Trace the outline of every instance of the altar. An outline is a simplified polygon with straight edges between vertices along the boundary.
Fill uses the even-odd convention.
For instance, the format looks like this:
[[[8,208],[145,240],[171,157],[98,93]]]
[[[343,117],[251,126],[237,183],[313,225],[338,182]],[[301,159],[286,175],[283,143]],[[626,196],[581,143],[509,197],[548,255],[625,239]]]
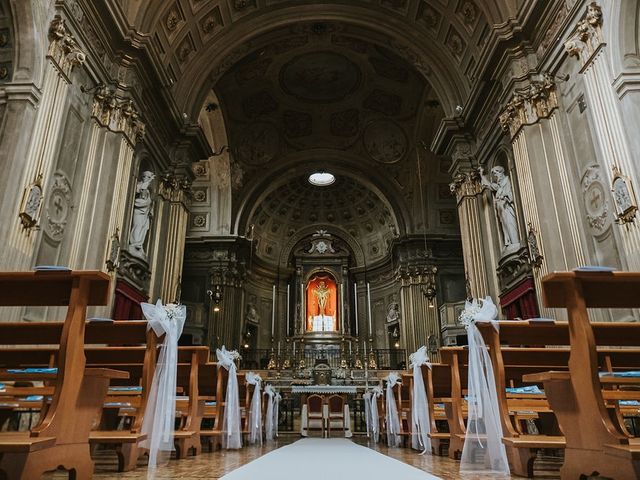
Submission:
[[[325,426],[321,427],[323,432],[326,430],[337,428],[342,428],[342,420],[336,421],[331,419],[329,413],[329,399],[334,396],[340,396],[344,404],[342,414],[344,421],[344,438],[350,438],[353,436],[352,429],[352,422],[350,409],[347,400],[347,395],[356,395],[358,391],[356,385],[293,385],[291,389],[292,394],[301,394],[301,423],[300,432],[301,436],[306,437],[309,435],[307,395],[320,395],[322,398],[322,415],[320,420]]]

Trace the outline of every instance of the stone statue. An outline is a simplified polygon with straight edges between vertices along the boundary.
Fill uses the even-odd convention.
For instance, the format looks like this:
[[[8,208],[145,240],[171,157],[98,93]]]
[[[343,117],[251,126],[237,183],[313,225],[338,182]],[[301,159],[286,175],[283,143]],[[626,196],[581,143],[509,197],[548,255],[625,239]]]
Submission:
[[[256,306],[252,303],[248,303],[246,306],[245,321],[255,323],[259,323],[260,317],[257,311]]]
[[[396,322],[400,320],[400,315],[399,306],[398,302],[394,301],[393,301],[388,305],[387,309],[387,313],[386,320],[389,323]]]
[[[485,176],[481,169],[482,184],[494,192],[494,205],[500,225],[502,233],[503,247],[508,250],[512,250],[520,246],[515,208],[515,204],[510,179],[505,174],[505,169],[501,166],[496,166],[492,168],[491,172],[495,182]]]
[[[317,299],[318,308],[319,312],[319,315],[323,316],[325,315],[327,303],[330,292],[329,288],[326,285],[324,281],[320,281],[314,292]]]
[[[150,225],[150,221],[152,201],[151,194],[149,187],[155,176],[152,172],[146,171],[142,173],[142,179],[137,182],[131,231],[129,237],[129,252],[138,257],[145,258],[144,244]]]

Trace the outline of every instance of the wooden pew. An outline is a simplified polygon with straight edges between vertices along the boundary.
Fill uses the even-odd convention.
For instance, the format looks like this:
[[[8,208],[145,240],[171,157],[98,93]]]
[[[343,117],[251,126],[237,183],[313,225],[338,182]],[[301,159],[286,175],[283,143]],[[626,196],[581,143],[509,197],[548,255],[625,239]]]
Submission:
[[[640,347],[640,339],[637,324],[617,323],[611,325],[608,336],[598,336],[587,312],[587,308],[640,308],[640,273],[620,272],[562,272],[551,274],[543,279],[543,299],[546,306],[554,308],[566,308],[568,312],[571,352],[569,362],[569,371],[550,371],[524,377],[527,381],[544,383],[545,391],[566,438],[565,460],[561,472],[562,478],[577,478],[583,475],[588,476],[597,471],[601,476],[623,480],[640,478],[640,443],[630,439],[607,409],[604,391],[609,386],[640,386],[640,378],[600,377],[600,372],[608,369],[600,368],[598,346],[621,347]]]
[[[219,372],[217,363],[207,363],[200,365],[199,374],[199,392],[201,397],[205,402],[204,410],[202,418],[202,422],[207,421],[213,424],[207,428],[200,427],[200,436],[202,443],[206,443],[212,452],[216,446],[216,437],[220,436],[218,413],[218,402],[224,401],[224,397],[218,397],[218,391],[223,389],[221,383],[223,379]]]
[[[89,436],[93,423],[99,415],[111,378],[126,378],[126,372],[102,368],[85,368],[84,345],[86,309],[88,305],[107,305],[110,277],[102,272],[14,272],[0,274],[0,306],[68,306],[66,318],[60,335],[54,338],[46,338],[47,327],[40,323],[33,323],[26,329],[19,323],[0,324],[0,341],[7,345],[36,345],[48,344],[59,345],[59,355],[55,370],[50,372],[14,373],[6,368],[0,369],[0,381],[48,381],[53,389],[51,402],[47,402],[37,425],[28,432],[0,433],[0,470],[10,479],[37,479],[45,472],[61,467],[69,471],[72,478],[85,479],[92,478],[93,462],[90,455]],[[23,368],[18,362],[7,366]]]

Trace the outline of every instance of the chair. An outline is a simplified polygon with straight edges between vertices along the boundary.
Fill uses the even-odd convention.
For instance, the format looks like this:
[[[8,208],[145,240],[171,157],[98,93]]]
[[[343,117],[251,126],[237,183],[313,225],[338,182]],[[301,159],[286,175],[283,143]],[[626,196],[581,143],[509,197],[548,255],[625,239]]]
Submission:
[[[317,425],[319,424],[323,439],[325,435],[324,406],[324,400],[322,396],[314,394],[307,397],[306,405],[307,407],[307,433],[312,429],[318,429]]]
[[[328,407],[328,416],[327,420],[328,436],[331,437],[331,429],[335,426],[340,428],[343,436],[346,429],[346,421],[344,413],[345,401],[343,395],[334,394],[329,397],[327,401]]]

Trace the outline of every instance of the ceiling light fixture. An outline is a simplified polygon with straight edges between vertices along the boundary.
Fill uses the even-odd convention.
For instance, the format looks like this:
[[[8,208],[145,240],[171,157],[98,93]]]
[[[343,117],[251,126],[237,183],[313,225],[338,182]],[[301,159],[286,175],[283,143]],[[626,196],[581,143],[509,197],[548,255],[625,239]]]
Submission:
[[[320,171],[311,174],[308,178],[309,183],[315,186],[329,186],[335,182],[335,176],[329,172]]]

